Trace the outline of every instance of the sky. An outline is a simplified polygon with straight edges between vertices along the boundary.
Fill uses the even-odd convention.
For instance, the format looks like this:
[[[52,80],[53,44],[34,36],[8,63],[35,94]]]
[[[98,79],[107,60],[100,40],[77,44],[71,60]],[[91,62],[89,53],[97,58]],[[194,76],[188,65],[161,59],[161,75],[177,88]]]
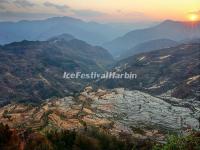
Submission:
[[[196,19],[200,19],[200,0],[0,0],[0,21],[10,21],[25,20],[23,19],[29,20],[42,19],[57,16],[69,16],[81,19],[88,21],[107,22],[130,22],[153,21],[160,21],[168,19],[182,21]]]

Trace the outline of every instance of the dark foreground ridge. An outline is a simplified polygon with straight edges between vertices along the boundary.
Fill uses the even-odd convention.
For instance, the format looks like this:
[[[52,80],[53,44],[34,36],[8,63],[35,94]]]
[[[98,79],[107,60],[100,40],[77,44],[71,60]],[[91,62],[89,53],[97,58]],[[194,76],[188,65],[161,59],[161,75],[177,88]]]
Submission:
[[[199,149],[200,141],[200,133],[193,133],[187,136],[182,137],[176,136],[170,136],[165,144],[157,143],[151,140],[138,140],[132,139],[126,135],[126,138],[121,139],[108,135],[106,132],[93,128],[81,132],[71,131],[52,131],[45,133],[47,134],[42,134],[38,132],[34,132],[30,130],[22,131],[16,130],[12,130],[6,125],[0,124],[0,148],[3,150],[67,150],[65,149],[72,150],[169,150],[173,149],[174,150],[195,150]]]

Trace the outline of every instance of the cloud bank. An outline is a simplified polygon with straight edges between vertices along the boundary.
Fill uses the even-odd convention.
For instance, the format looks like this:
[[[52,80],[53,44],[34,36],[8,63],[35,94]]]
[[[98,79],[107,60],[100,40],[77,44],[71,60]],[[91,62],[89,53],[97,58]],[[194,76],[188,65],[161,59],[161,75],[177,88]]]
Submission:
[[[36,5],[36,4],[31,2],[27,0],[15,0],[13,3],[18,7],[22,7],[23,8],[28,7],[32,7]]]
[[[56,9],[62,12],[66,12],[69,8],[69,6],[65,5],[61,5],[55,4],[47,1],[44,3],[42,4],[47,7],[51,7]]]

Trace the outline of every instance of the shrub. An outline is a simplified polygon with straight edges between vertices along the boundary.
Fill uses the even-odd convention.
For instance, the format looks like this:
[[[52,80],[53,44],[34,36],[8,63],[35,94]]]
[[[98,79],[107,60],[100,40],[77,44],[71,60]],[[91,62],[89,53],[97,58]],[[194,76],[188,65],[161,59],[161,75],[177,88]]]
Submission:
[[[195,133],[185,137],[173,136],[175,135],[169,136],[169,137],[166,144],[162,145],[158,145],[154,146],[153,150],[200,150],[200,132],[196,132],[198,133]]]

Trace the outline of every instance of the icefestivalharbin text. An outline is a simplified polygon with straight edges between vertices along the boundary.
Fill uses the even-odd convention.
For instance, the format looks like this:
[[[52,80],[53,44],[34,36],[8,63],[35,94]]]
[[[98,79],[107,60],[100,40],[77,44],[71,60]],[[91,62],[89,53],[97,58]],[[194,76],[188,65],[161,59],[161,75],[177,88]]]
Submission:
[[[94,72],[88,73],[76,72],[70,73],[64,72],[63,74],[63,78],[66,79],[135,79],[137,78],[137,74],[131,73],[133,72],[127,73],[128,72],[120,73],[120,74],[116,72],[110,72],[100,73]]]

